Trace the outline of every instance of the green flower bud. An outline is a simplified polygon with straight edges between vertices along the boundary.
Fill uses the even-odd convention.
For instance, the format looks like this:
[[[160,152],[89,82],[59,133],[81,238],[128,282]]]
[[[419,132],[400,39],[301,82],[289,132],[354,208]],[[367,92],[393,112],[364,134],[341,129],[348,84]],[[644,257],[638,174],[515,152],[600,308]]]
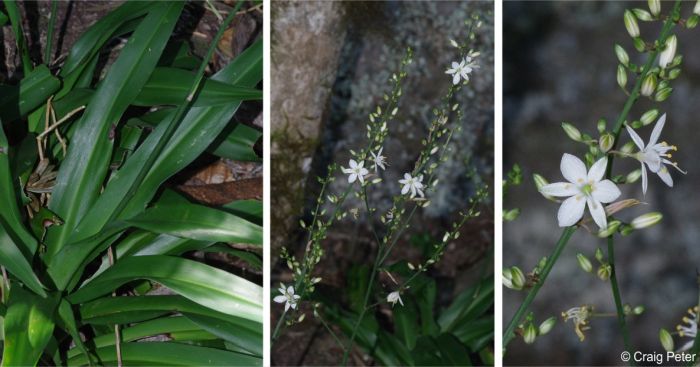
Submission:
[[[604,257],[602,250],[599,248],[597,248],[595,252],[595,257],[597,261],[602,262]]]
[[[673,90],[673,88],[669,87],[665,87],[667,88],[659,89],[655,95],[655,99],[658,103],[659,102],[665,101],[671,94]]]
[[[525,328],[523,332],[523,339],[526,344],[532,344],[536,340],[537,334],[537,330],[533,324],[532,323],[528,323]]]
[[[608,237],[616,232],[621,223],[621,222],[617,220],[614,220],[609,222],[607,228],[603,229],[602,228],[598,234],[599,238],[604,238]]]
[[[624,89],[627,83],[627,72],[624,66],[622,65],[618,65],[616,77],[617,78],[617,82],[620,87]]]
[[[623,65],[627,66],[629,62],[629,57],[627,53],[624,49],[623,47],[618,44],[615,44],[614,49],[619,62]]]
[[[514,289],[518,289],[519,290],[524,288],[526,282],[526,278],[524,274],[517,266],[513,266],[510,270],[511,270],[511,274],[512,276],[511,278]]]
[[[599,139],[599,147],[602,152],[606,153],[613,147],[614,141],[614,137],[612,134],[608,133],[603,133]]]
[[[629,34],[632,38],[636,38],[639,37],[640,33],[638,24],[636,19],[634,15],[631,11],[627,10],[625,10],[624,17],[624,21],[625,27]]]
[[[656,88],[657,80],[656,74],[652,73],[649,73],[644,79],[642,83],[640,93],[644,96],[651,96]]]
[[[686,23],[686,27],[689,29],[695,28],[698,24],[700,21],[700,16],[696,14],[692,14],[687,20]]]
[[[538,263],[537,267],[536,268],[538,272],[542,270],[546,264],[548,260],[548,257],[544,256],[546,257],[542,257]]]
[[[681,70],[677,68],[675,69],[671,69],[668,74],[669,79],[673,80],[677,78],[680,74]]]
[[[634,228],[632,226],[628,225],[622,225],[619,230],[620,234],[624,236],[626,236],[630,234],[634,231]]]
[[[606,281],[610,279],[612,269],[610,265],[608,264],[604,264],[599,267],[597,271],[597,275],[602,281]]]
[[[649,12],[643,9],[636,8],[632,10],[632,11],[638,20],[643,21],[649,21],[653,20],[652,14]]]
[[[566,122],[562,122],[561,126],[569,138],[575,141],[580,142],[581,140],[581,134],[579,130],[571,124]]]
[[[660,13],[661,8],[661,4],[660,0],[648,0],[648,6],[652,15],[656,18]]]
[[[506,221],[513,221],[518,218],[518,217],[520,213],[520,209],[518,208],[514,208],[516,209],[509,210],[505,210],[503,214],[503,219]]]
[[[510,268],[506,268],[502,270],[502,281],[504,286],[510,289],[516,289],[513,285],[512,278],[512,273]],[[517,289],[518,290],[520,290],[521,289]]]
[[[557,320],[556,317],[551,317],[541,323],[538,329],[539,333],[539,335],[545,335],[550,332],[555,325]]]
[[[673,352],[674,350],[674,343],[673,339],[671,335],[668,331],[664,329],[660,329],[659,336],[660,341],[664,349],[669,352]]]
[[[538,190],[538,191],[541,190],[542,187],[550,183],[542,176],[538,174],[533,174],[533,179]]]
[[[598,132],[602,134],[606,129],[607,122],[606,120],[601,118],[601,119],[598,120],[597,124],[597,128]]]
[[[620,148],[621,153],[622,152],[628,154],[633,152],[636,147],[635,143],[631,141],[626,143]]]
[[[644,313],[645,311],[645,307],[641,305],[637,306],[633,309],[633,314],[636,315],[640,315]]]
[[[648,125],[657,120],[658,114],[659,116],[659,110],[657,109],[652,109],[647,111],[641,116],[640,120],[644,126]]]
[[[644,41],[640,38],[634,38],[633,40],[633,44],[635,48],[638,52],[644,52],[646,48],[646,45]]]
[[[659,223],[662,220],[663,216],[660,212],[650,212],[637,217],[629,224],[635,229],[641,229],[649,227]]]
[[[641,169],[636,169],[628,174],[625,179],[625,182],[628,183],[633,183],[637,181],[638,181],[641,176]]]
[[[592,265],[588,258],[584,255],[581,253],[579,253],[575,256],[577,256],[578,263],[581,268],[586,272],[591,272],[592,270]]]

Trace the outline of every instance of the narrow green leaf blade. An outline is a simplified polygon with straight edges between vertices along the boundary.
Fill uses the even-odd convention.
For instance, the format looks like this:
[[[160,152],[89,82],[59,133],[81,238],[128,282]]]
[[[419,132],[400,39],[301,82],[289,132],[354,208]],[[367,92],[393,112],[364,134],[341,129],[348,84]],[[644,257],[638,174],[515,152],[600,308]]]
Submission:
[[[53,317],[58,301],[57,297],[43,299],[24,290],[18,283],[11,288],[8,310],[5,316],[4,332],[5,338],[4,342],[2,366],[15,366],[36,365],[51,337],[54,327]]]

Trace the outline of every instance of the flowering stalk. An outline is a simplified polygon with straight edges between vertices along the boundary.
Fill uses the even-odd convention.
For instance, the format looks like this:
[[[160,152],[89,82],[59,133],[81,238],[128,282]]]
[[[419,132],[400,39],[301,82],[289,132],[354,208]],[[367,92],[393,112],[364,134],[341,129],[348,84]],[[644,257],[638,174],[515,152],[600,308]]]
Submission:
[[[612,145],[607,150],[614,151],[618,143],[622,128],[632,107],[640,96],[642,86],[651,74],[653,64],[660,51],[659,45],[664,45],[672,28],[679,17],[681,1],[677,0],[670,15],[665,21],[660,34],[656,43],[657,47],[649,53],[647,60],[638,76],[634,88],[629,92],[627,100],[623,107],[622,111],[618,117],[612,131],[614,137]],[[508,344],[515,336],[516,327],[521,321],[555,263],[571,237],[578,227],[576,225],[565,228],[551,255],[547,259],[544,266],[538,274],[537,280],[532,287],[506,328],[503,335],[503,345],[504,351]],[[608,252],[608,259],[610,267],[610,282],[616,306],[616,311],[626,350],[630,350],[629,337],[625,321],[625,314],[616,277],[614,262],[614,242],[613,238],[614,230],[607,236]],[[625,25],[637,44],[640,40],[636,21],[629,11],[625,13]],[[609,154],[605,176],[606,180],[612,178],[612,167],[614,155]],[[617,50],[619,60],[624,64],[628,61],[626,55],[621,56],[621,51]]]

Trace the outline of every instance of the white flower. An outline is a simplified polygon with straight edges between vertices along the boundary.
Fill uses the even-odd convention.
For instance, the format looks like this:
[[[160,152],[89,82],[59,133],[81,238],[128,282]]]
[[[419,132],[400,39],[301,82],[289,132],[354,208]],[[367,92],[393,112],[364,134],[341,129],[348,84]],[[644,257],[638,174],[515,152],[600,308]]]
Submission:
[[[387,297],[387,302],[391,303],[392,304],[392,308],[398,301],[403,307],[403,304],[399,291],[393,291],[395,292],[391,292]]]
[[[378,172],[379,167],[383,170],[387,169],[386,168],[385,165],[389,165],[386,162],[386,157],[382,156],[383,147],[379,149],[379,151],[375,154],[374,152],[370,152],[373,158],[372,159],[374,163],[375,172]]]
[[[274,302],[279,303],[285,303],[285,312],[289,310],[289,308],[296,309],[298,300],[300,299],[300,296],[295,294],[293,286],[285,287],[285,285],[281,283],[280,285],[279,292],[282,294],[273,298]]]
[[[570,154],[564,154],[561,161],[560,168],[564,178],[569,182],[561,182],[544,185],[539,191],[545,196],[568,197],[562,204],[558,212],[558,220],[560,228],[575,225],[582,217],[587,205],[595,223],[602,229],[607,228],[607,217],[602,203],[610,203],[620,196],[621,192],[613,182],[603,178],[607,167],[607,158],[603,158],[594,163],[588,172],[584,163],[576,157]]]
[[[626,126],[628,132],[634,142],[640,150],[634,157],[641,162],[642,182],[643,193],[646,193],[648,184],[647,173],[645,165],[654,173],[656,173],[669,187],[673,187],[673,180],[665,164],[671,165],[681,172],[685,174],[678,166],[677,163],[669,161],[667,158],[671,158],[671,154],[667,152],[677,150],[677,146],[669,145],[665,142],[657,143],[666,120],[666,114],[663,114],[658,120],[651,134],[648,144],[646,146],[638,134],[630,127]]]
[[[452,75],[453,79],[453,84],[455,85],[459,84],[461,79],[468,81],[469,79],[469,75],[474,69],[479,67],[474,60],[474,57],[478,56],[478,53],[471,52],[460,62],[452,62],[451,68],[446,70],[446,74]]]
[[[683,317],[683,322],[688,326],[681,324],[677,325],[676,329],[678,334],[681,338],[690,338],[690,340],[684,344],[681,348],[676,351],[676,353],[680,353],[685,352],[691,349],[694,343],[695,338],[698,330],[698,308],[697,306],[691,309],[688,309],[689,316]]]
[[[411,194],[411,198],[413,198],[417,195],[424,198],[424,192],[421,190],[425,187],[422,183],[423,175],[418,176],[413,178],[410,173],[404,173],[404,179],[398,181],[403,185],[401,192],[402,196],[403,195],[407,194],[410,190]]]
[[[572,308],[561,314],[565,322],[571,319],[574,324],[575,331],[581,341],[584,341],[585,337],[583,332],[591,328],[588,325],[590,316],[593,310],[591,306],[584,305],[584,306]]]
[[[357,163],[356,161],[351,159],[349,163],[350,168],[342,168],[342,172],[349,175],[348,180],[349,183],[353,183],[355,180],[359,179],[360,183],[364,183],[364,177],[370,172],[365,168],[363,166],[364,162]]]

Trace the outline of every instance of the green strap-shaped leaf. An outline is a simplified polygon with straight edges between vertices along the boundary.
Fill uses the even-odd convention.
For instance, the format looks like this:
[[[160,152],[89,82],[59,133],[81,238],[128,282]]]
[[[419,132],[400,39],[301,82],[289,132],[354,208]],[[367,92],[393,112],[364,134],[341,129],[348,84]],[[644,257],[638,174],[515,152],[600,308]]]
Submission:
[[[162,67],[157,67],[137,97],[132,103],[141,106],[168,105],[179,105],[186,99],[190,88],[196,76],[191,72],[182,69]],[[209,79],[204,82],[203,86],[192,106],[211,106],[238,102],[246,100],[258,100],[262,98],[262,91],[257,89],[224,83],[216,80]]]
[[[241,124],[237,124],[230,133],[223,135],[220,141],[217,140],[208,150],[218,156],[239,161],[260,161],[261,159],[255,152],[253,147],[262,135],[262,131],[249,126]]]
[[[61,82],[55,77],[51,73],[45,65],[40,65],[19,82],[19,86],[0,86],[0,118],[4,121],[13,121],[26,116],[35,109],[41,106],[45,103],[49,96],[59,89]]]
[[[262,245],[262,227],[225,211],[190,203],[178,195],[168,191],[155,205],[139,215],[126,221],[132,226],[157,233],[164,233],[179,237],[202,241],[238,243],[245,243]]]
[[[259,356],[263,355],[263,342],[262,337],[259,333],[242,328],[238,328],[235,324],[230,323],[224,320],[195,314],[184,313],[186,317],[208,332],[232,343]]]
[[[183,7],[184,2],[158,2],[135,31],[93,96],[82,117],[76,124],[76,132],[73,137],[67,155],[59,171],[49,207],[63,219],[65,224],[50,233],[47,254],[53,254],[62,248],[71,232],[99,195],[109,166],[113,142],[109,134],[112,124],[116,124],[123,113],[136,96],[155,67],[161,52],[168,40]]]
[[[199,304],[227,314],[259,322],[262,322],[262,287],[244,279],[224,271],[195,261],[167,256],[156,255],[131,257],[120,260],[112,267],[82,287],[68,297],[71,303],[80,303],[92,300],[109,292],[130,281],[138,279],[148,279],[162,284],[177,293]]]
[[[17,198],[8,156],[9,144],[2,128],[0,125],[0,203],[2,203],[2,210],[0,210],[0,263],[32,290],[42,296],[46,296],[41,283],[34,272],[30,261],[39,244],[24,226],[17,203]]]
[[[58,297],[54,296],[47,299],[43,299],[26,291],[18,284],[14,284],[10,292],[9,306],[5,317],[4,332],[5,338],[3,352],[2,366],[21,366],[36,365],[51,337],[54,327],[53,317],[58,303]]]
[[[18,53],[21,57],[25,75],[32,71],[33,65],[30,58],[28,49],[22,28],[22,19],[16,1],[4,0],[5,7],[9,18],[11,22],[13,32],[15,37]]]
[[[76,346],[74,349],[77,353],[81,353],[89,359],[92,358],[84,343],[78,330],[78,325],[71,306],[65,299],[62,299],[58,309],[58,314],[61,324],[68,332]],[[111,339],[114,339],[113,334]]]
[[[170,342],[139,342],[121,344],[121,356],[124,364],[133,365],[162,366],[258,366],[262,365],[262,359],[244,354],[217,349]],[[113,365],[117,362],[117,355],[114,345],[97,349],[96,353],[102,363]],[[80,366],[88,363],[84,356],[77,356],[68,360],[68,366]]]

